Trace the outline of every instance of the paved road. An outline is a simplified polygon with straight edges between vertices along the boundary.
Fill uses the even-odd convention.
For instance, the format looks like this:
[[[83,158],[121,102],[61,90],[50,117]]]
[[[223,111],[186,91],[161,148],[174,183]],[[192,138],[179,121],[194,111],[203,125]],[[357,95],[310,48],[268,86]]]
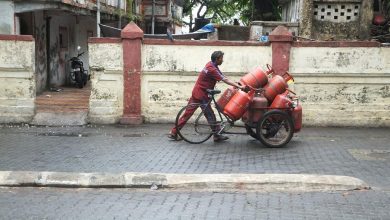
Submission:
[[[349,219],[354,220],[365,219],[389,219],[390,213],[389,207],[390,201],[390,192],[380,192],[372,190],[366,191],[337,192],[329,193],[271,193],[249,192],[210,192],[160,191],[125,189],[72,189],[50,188],[0,188],[0,209],[1,219],[142,219],[264,219]]]
[[[0,170],[27,171],[58,171],[81,172],[152,172],[175,173],[285,173],[308,174],[345,175],[360,178],[375,188],[390,189],[390,129],[317,128],[305,128],[302,132],[297,134],[285,148],[277,149],[264,147],[257,141],[248,136],[233,135],[230,140],[224,143],[215,143],[210,140],[200,145],[193,145],[182,142],[169,141],[165,136],[170,126],[159,124],[149,124],[135,127],[111,126],[61,127],[9,127],[3,125],[0,129]]]

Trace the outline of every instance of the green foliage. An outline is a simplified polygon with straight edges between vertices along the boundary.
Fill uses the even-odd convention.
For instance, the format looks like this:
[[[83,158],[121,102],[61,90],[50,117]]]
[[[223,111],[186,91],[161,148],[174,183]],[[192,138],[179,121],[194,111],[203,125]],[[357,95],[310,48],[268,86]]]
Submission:
[[[138,14],[133,13],[133,1],[135,0],[126,0],[127,6],[126,5],[127,9],[127,13],[126,15],[129,21],[133,21],[136,22],[144,20],[142,19],[144,18],[140,15],[136,15]]]
[[[277,0],[186,0],[183,9],[183,14],[186,16],[190,16],[191,24],[193,23],[192,11],[196,8],[198,8],[196,18],[207,18],[211,19],[213,23],[231,24],[234,18],[236,18],[242,22],[243,24],[247,25],[253,20],[280,20],[280,16],[281,12]],[[263,15],[267,12],[268,14],[267,16]],[[263,4],[268,7],[262,7]]]

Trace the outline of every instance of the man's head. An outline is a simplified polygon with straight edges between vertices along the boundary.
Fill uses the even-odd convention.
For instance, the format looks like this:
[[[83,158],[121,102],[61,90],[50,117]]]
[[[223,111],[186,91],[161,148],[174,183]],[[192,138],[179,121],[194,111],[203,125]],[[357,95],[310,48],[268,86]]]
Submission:
[[[224,53],[221,51],[214,51],[211,56],[211,61],[218,65],[221,65],[223,62],[223,57]]]

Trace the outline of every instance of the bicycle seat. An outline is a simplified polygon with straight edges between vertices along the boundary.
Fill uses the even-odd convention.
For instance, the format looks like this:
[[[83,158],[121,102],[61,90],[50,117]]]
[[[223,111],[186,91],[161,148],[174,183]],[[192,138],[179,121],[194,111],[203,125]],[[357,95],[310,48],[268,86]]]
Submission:
[[[206,90],[208,94],[213,95],[221,93],[221,91],[219,90],[214,90],[208,89]]]

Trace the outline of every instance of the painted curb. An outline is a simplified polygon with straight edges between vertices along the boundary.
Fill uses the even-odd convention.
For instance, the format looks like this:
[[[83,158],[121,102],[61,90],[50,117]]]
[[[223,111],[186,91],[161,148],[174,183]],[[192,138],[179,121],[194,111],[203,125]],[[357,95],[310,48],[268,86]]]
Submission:
[[[29,186],[52,187],[72,187],[76,188],[80,187],[101,188],[150,188],[153,184],[163,188],[184,189],[233,190],[231,189],[244,190],[275,191],[331,191],[348,190],[371,189],[368,185],[360,179],[348,176],[326,175],[288,174],[178,174],[156,173],[135,173],[131,172],[121,173],[83,173],[61,172],[45,172],[23,171],[0,171],[0,186],[9,186],[14,187]]]

